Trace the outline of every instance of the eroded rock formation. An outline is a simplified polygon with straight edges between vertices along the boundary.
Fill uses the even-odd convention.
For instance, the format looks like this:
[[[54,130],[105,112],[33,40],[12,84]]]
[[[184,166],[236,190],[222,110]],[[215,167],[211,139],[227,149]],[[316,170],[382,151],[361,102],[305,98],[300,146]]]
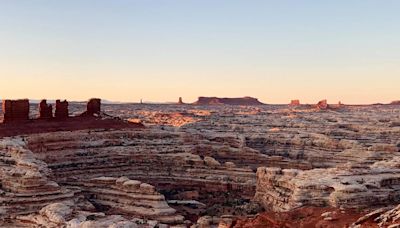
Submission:
[[[65,99],[64,101],[56,100],[55,117],[55,118],[60,120],[61,119],[67,119],[69,116],[68,102]]]
[[[180,105],[185,104],[183,101],[182,97],[179,97],[178,104]]]
[[[53,116],[52,105],[48,105],[46,100],[42,100],[39,104],[39,118],[42,119],[49,119],[53,118]]]
[[[29,100],[27,99],[24,99],[20,100],[3,100],[2,103],[2,109],[4,114],[3,121],[4,123],[15,122],[21,122],[29,120]]]
[[[96,114],[99,115],[101,110],[101,99],[95,98],[93,98],[89,100],[87,104],[87,109],[86,114],[92,116]]]

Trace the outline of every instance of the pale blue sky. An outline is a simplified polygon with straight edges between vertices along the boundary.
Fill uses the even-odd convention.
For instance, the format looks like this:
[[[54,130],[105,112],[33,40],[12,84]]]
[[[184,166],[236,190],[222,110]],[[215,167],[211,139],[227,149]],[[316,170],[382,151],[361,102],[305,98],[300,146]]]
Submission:
[[[267,103],[286,103],[295,98],[308,103],[314,103],[326,97],[330,102],[359,103],[388,102],[400,98],[400,0],[360,0],[314,1],[288,0],[273,1],[231,0],[141,0],[64,0],[0,0],[0,98],[65,98],[73,100],[84,100],[90,97],[99,97],[111,100],[134,101],[141,99],[153,101],[175,101],[181,95],[185,101],[194,101],[197,96],[254,96]]]

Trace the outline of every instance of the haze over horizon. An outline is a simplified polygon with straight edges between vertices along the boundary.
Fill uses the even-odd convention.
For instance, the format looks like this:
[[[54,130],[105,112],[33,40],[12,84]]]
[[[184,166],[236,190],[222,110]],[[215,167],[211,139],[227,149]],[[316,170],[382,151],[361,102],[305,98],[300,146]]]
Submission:
[[[237,97],[252,96],[265,103],[278,104],[288,103],[292,99],[299,99],[303,103],[313,103],[326,98],[329,103],[365,104],[384,103],[400,99],[400,31],[398,27],[400,20],[400,1],[351,0],[347,1],[323,2],[314,0],[302,1],[184,1],[173,0],[169,1],[80,1],[76,0],[66,1],[6,1],[0,2],[0,98],[63,99],[82,101],[94,97],[115,101],[136,102],[140,101],[171,102],[182,96],[185,102],[193,102],[200,96]]]

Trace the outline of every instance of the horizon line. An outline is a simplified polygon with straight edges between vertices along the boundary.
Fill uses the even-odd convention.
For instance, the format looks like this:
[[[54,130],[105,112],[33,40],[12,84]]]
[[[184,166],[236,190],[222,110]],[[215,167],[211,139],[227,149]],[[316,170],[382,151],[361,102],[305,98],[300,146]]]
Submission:
[[[51,102],[55,102],[57,100],[66,100],[73,103],[82,103],[87,101],[93,98],[99,98],[105,104],[177,104],[177,101],[157,101],[145,100],[140,99],[139,101],[122,101],[118,100],[106,99],[98,97],[91,97],[84,100],[80,100],[72,99],[74,100],[69,100],[65,98],[56,98],[58,99],[50,98],[51,99],[45,98],[41,99],[31,98],[20,98],[14,99],[4,98],[0,98],[0,101],[7,100],[20,100],[27,99],[31,102],[36,103],[42,100],[46,100]],[[353,105],[355,106],[374,105],[380,104],[385,105],[389,105],[395,102],[400,101],[395,99],[388,102],[384,102],[362,103],[347,103],[340,101],[332,103],[327,104],[332,104]],[[264,102],[255,97],[248,96],[236,97],[223,97],[211,96],[209,97],[224,98],[244,98],[249,97],[254,98],[258,100],[263,104],[260,105],[286,105],[290,104],[291,100],[289,102],[285,103]],[[321,101],[326,99],[321,99],[313,103],[305,102],[307,103],[301,103],[301,99],[291,99],[294,100],[299,100],[301,105],[311,105],[316,104]],[[192,104],[197,101],[191,102],[185,102],[182,104]],[[197,98],[204,97],[208,97],[206,96],[200,96]],[[251,106],[257,106],[256,104]]]

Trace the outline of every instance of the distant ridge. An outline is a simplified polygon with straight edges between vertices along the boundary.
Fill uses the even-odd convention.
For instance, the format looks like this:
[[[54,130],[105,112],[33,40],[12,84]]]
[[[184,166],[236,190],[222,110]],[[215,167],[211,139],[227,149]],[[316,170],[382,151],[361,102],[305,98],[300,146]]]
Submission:
[[[251,97],[233,98],[227,98],[209,97],[199,97],[197,101],[192,104],[197,105],[244,105],[248,106],[257,105],[264,105],[256,98]]]

